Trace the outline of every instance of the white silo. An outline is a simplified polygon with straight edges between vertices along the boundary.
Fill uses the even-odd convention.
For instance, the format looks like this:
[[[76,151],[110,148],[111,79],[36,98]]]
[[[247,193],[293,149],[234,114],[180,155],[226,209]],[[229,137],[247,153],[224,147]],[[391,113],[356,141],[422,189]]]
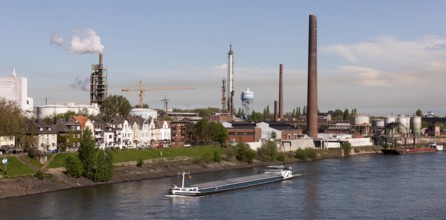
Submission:
[[[384,126],[385,124],[383,119],[379,119],[375,120],[375,127],[380,128],[384,128]]]
[[[247,90],[241,93],[241,97],[243,109],[243,118],[246,119],[247,119],[249,115],[251,115],[253,107],[254,96],[254,92],[250,91],[248,87]]]
[[[416,136],[420,136],[421,132],[421,130],[422,120],[420,116],[414,116],[410,118],[410,128],[412,129],[412,133]]]
[[[387,126],[392,123],[395,123],[396,121],[396,117],[392,115],[388,116],[387,115],[384,119],[385,126]],[[394,128],[390,129],[387,129],[386,132],[387,134],[391,134],[395,133],[396,129],[392,129]]]
[[[354,117],[354,121],[353,125],[357,126],[370,125],[370,120],[369,116],[365,115],[357,115],[355,116]]]
[[[399,123],[398,130],[399,133],[402,134],[407,134],[408,132],[409,126],[407,126],[408,122],[408,120],[407,116],[403,115],[399,115],[397,118],[397,122]]]

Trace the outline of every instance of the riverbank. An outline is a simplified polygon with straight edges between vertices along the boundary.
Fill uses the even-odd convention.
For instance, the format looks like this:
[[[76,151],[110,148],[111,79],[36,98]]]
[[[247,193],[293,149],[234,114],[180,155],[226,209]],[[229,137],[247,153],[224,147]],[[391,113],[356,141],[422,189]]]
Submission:
[[[119,163],[115,164],[114,174],[111,180],[105,183],[97,183],[85,178],[72,178],[64,174],[64,168],[47,169],[45,177],[41,180],[34,176],[27,176],[12,178],[4,178],[0,179],[0,199],[55,191],[81,187],[85,187],[106,184],[110,184],[166,177],[171,176],[176,176],[178,171],[186,170],[195,173],[199,173],[242,168],[265,166],[269,164],[258,160],[250,164],[245,162],[233,161],[223,161],[219,163],[204,163],[185,157],[174,157],[170,158],[163,158],[144,161],[143,167],[136,166],[136,162]],[[340,149],[321,152],[316,159],[337,157],[341,157]],[[376,148],[361,148],[361,150],[352,151],[350,155],[373,154],[377,154]],[[293,158],[289,158],[288,163],[298,162],[299,160]]]

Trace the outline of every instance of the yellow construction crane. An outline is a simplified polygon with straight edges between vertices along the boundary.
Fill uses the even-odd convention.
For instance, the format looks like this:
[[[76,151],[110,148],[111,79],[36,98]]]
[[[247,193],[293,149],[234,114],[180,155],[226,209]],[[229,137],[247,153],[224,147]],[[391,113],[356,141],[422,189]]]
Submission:
[[[139,107],[142,108],[143,104],[143,98],[144,92],[149,91],[153,91],[172,90],[180,90],[191,89],[195,89],[197,88],[187,87],[168,86],[153,88],[142,88],[142,82],[140,79],[139,84],[139,88],[137,89],[122,89],[123,92],[127,92],[138,91],[139,93]]]

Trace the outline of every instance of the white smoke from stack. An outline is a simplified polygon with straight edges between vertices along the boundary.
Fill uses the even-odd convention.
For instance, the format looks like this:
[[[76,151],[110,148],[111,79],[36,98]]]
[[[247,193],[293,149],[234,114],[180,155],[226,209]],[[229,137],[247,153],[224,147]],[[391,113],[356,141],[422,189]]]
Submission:
[[[71,84],[70,87],[76,89],[83,91],[89,91],[90,89],[90,78],[88,77],[83,78],[83,79],[79,76],[77,76],[74,82],[74,83]]]
[[[104,49],[104,45],[102,45],[100,37],[96,33],[93,29],[87,28],[89,29],[80,30],[78,29],[74,30],[70,40],[66,45],[67,50],[73,53],[79,54],[96,53],[103,53]],[[64,36],[56,32],[51,35],[50,40],[50,44],[59,46],[64,47],[66,42]]]
[[[88,53],[103,53],[104,47],[101,43],[101,41],[100,37],[96,35],[95,31],[91,29],[86,29],[82,31],[78,30],[73,31],[75,32],[72,38],[71,39],[69,47],[69,51],[73,53],[83,54]]]

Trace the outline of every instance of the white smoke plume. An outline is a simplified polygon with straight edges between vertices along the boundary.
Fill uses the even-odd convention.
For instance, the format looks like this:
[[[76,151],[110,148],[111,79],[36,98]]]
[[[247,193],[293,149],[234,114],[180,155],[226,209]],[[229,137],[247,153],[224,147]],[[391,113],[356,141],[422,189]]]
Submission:
[[[59,46],[63,46],[63,45],[65,42],[65,38],[63,36],[58,33],[53,33],[51,36],[50,40],[50,44]]]
[[[77,76],[74,83],[70,85],[71,88],[78,89],[82,91],[89,91],[90,83],[90,79],[89,77],[85,77],[83,80],[80,76]]]
[[[103,53],[104,47],[101,43],[101,39],[100,37],[96,35],[95,31],[91,29],[86,29],[82,31],[78,30],[73,31],[75,32],[72,38],[71,39],[69,47],[69,51],[73,53],[85,54],[86,53]]]
[[[67,50],[73,53],[79,54],[94,53],[103,53],[104,47],[101,42],[101,38],[97,35],[95,31],[89,28],[88,29],[80,30],[78,29],[74,30],[70,40],[66,42],[64,36],[56,32],[51,35],[50,40],[50,44],[59,46],[64,47],[66,43]]]

